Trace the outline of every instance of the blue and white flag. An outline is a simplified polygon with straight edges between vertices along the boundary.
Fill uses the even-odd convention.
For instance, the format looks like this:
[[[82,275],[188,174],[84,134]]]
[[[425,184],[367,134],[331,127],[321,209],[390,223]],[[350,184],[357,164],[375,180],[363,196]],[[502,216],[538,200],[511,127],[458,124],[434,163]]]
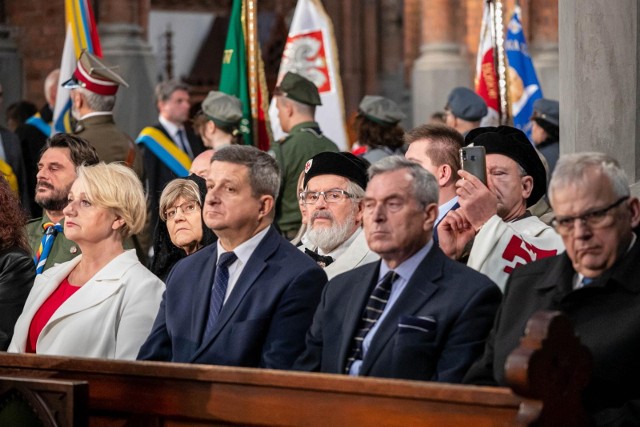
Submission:
[[[536,100],[543,97],[541,88],[529,53],[520,18],[520,6],[516,7],[508,25],[505,45],[509,67],[509,96],[514,126],[524,131],[530,138],[531,126],[530,121],[533,111],[533,105]]]

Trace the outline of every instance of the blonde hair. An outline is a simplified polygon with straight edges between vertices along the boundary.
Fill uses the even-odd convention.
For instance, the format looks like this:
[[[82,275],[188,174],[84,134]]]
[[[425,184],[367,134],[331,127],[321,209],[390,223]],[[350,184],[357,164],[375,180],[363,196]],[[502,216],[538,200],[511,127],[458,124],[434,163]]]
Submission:
[[[146,218],[146,203],[142,183],[134,172],[128,167],[123,164],[115,163],[108,164],[101,162],[92,166],[80,166],[77,171],[77,180],[84,185],[89,200],[94,204],[100,207],[112,210],[115,214],[123,219],[125,224],[119,230],[124,239],[142,231]]]
[[[166,221],[166,217],[165,212],[167,208],[174,204],[178,198],[182,197],[188,201],[196,201],[202,208],[202,202],[198,186],[194,181],[186,179],[179,178],[171,181],[166,185],[161,195],[159,203],[159,215],[162,221]]]

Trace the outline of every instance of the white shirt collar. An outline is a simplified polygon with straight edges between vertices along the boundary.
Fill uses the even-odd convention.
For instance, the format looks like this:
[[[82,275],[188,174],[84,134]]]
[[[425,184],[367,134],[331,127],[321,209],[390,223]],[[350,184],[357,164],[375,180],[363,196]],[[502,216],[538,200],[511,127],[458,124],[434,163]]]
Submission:
[[[160,123],[165,129],[172,139],[177,137],[177,132],[183,128],[169,121],[162,116],[159,116],[159,121]]]
[[[253,253],[256,248],[267,233],[271,226],[267,226],[262,230],[246,241],[237,246],[233,251],[236,255],[238,259],[242,262],[242,265],[246,265],[247,262]],[[217,263],[222,253],[229,252],[221,246],[220,239],[217,242],[217,258],[216,263]]]
[[[458,201],[458,196],[455,196],[455,197],[444,203],[438,207],[438,216],[436,222],[435,220],[434,226],[438,224],[449,211]]]

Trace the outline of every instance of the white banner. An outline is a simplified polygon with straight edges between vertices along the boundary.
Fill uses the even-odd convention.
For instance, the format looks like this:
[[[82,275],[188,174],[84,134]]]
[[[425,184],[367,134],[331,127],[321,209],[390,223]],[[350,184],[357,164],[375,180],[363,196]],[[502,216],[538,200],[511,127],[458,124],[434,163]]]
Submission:
[[[348,139],[345,126],[345,117],[342,87],[339,71],[338,53],[335,43],[332,23],[320,0],[299,0],[293,17],[278,76],[278,83],[288,71],[302,75],[315,83],[319,90],[322,105],[317,108],[315,117],[324,135],[336,143],[339,149],[344,151],[348,150]],[[269,106],[269,116],[275,142],[285,135],[280,126],[274,98]]]

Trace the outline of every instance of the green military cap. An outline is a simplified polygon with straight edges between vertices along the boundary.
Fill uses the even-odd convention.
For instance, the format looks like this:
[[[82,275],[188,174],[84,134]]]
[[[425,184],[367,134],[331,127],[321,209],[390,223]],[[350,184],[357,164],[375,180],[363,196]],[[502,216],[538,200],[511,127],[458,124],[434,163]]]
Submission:
[[[381,96],[373,96],[367,95],[362,100],[359,106],[359,111],[370,120],[383,125],[394,125],[404,119],[405,115],[394,101]]]
[[[72,89],[81,87],[99,95],[103,95],[108,96],[115,95],[120,85],[129,87],[128,83],[118,74],[113,70],[119,68],[106,65],[103,61],[93,54],[86,50],[83,50],[78,60],[76,69],[70,79],[62,84],[62,87]]]
[[[205,115],[217,125],[225,127],[238,125],[238,124],[243,117],[242,108],[242,103],[237,97],[216,91],[210,91],[205,99],[202,103],[202,109]]]
[[[291,72],[287,72],[281,81],[279,85],[275,90],[275,94],[284,96],[298,102],[308,105],[316,106],[322,104],[317,86],[313,82],[298,74]]]

